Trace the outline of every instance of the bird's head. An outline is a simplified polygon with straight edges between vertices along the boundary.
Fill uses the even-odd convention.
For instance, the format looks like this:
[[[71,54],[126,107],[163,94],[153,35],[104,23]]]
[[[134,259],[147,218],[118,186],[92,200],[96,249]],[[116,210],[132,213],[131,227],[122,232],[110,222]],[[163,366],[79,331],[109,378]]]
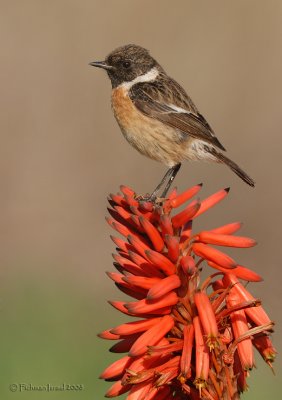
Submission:
[[[113,51],[106,57],[105,61],[101,61],[91,62],[90,65],[97,67],[102,68],[106,70],[111,81],[113,88],[118,86],[124,82],[131,82],[136,78],[149,72],[152,68],[156,67],[161,70],[161,68],[155,59],[149,54],[148,50],[141,47],[133,44],[129,44],[118,48]]]

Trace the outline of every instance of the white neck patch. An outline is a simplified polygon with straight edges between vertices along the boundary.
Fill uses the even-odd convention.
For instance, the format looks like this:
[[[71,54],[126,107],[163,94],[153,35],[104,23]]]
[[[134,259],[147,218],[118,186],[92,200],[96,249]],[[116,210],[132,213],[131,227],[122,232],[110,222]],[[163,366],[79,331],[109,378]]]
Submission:
[[[123,88],[127,90],[129,90],[134,84],[144,82],[149,82],[154,80],[159,74],[158,68],[154,67],[152,69],[145,74],[141,75],[137,77],[131,81],[127,82],[124,82],[117,87]]]

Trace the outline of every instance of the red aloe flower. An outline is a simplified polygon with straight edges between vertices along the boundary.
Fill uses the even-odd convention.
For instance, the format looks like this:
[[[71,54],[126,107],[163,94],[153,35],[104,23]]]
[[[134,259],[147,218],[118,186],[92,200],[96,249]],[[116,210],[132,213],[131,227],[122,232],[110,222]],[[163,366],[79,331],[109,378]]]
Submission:
[[[232,400],[239,399],[242,391],[246,390],[248,372],[254,365],[254,348],[258,351],[271,368],[276,354],[270,338],[274,323],[269,318],[258,300],[251,295],[239,279],[255,282],[263,280],[258,274],[240,265],[223,251],[217,249],[212,246],[248,248],[257,244],[253,239],[232,235],[240,229],[241,224],[237,222],[192,235],[192,221],[227,196],[229,189],[221,190],[202,201],[192,201],[181,211],[175,213],[176,208],[182,205],[199,192],[201,185],[197,185],[180,194],[175,189],[165,201],[155,205],[137,197],[133,190],[124,186],[120,187],[122,194],[110,195],[110,217],[106,221],[124,237],[111,237],[117,247],[117,254],[113,255],[117,272],[107,273],[120,290],[134,299],[130,302],[110,301],[111,305],[123,313],[138,319],[102,332],[99,337],[119,341],[111,347],[111,352],[128,353],[105,369],[100,378],[115,382],[107,392],[106,397],[114,397],[127,392],[127,400],[198,399],[217,400],[221,399]],[[200,276],[204,262],[215,271],[201,283]]]

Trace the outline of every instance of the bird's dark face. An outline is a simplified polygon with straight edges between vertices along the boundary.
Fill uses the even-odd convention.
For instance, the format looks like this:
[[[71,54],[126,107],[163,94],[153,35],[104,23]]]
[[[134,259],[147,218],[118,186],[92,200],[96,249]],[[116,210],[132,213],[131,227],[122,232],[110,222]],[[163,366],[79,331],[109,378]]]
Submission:
[[[159,66],[157,62],[152,58],[147,50],[141,47],[136,45],[130,44],[116,49],[109,54],[104,61],[89,63],[93,66],[102,68],[106,70],[111,81],[113,89],[118,86],[124,82],[129,82],[141,75],[144,75],[154,67]]]

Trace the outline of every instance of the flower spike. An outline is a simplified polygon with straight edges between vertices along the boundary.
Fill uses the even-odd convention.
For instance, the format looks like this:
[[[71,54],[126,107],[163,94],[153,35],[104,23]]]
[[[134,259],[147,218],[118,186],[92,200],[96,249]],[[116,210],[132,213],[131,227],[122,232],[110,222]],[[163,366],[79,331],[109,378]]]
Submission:
[[[100,378],[114,382],[107,392],[106,397],[112,398],[126,393],[126,400],[236,400],[240,399],[240,392],[247,390],[247,377],[254,364],[254,351],[258,351],[271,369],[276,355],[270,336],[274,325],[264,310],[260,300],[254,298],[240,281],[259,282],[263,278],[250,269],[239,264],[227,254],[213,246],[249,248],[257,243],[250,238],[233,235],[241,228],[241,223],[236,222],[196,233],[191,231],[196,218],[221,201],[227,196],[229,189],[223,189],[201,201],[189,200],[200,191],[202,185],[196,185],[180,194],[174,189],[163,202],[153,203],[139,196],[130,187],[120,186],[121,193],[109,195],[110,206],[108,224],[123,237],[111,237],[117,248],[113,258],[116,271],[106,273],[119,289],[133,300],[108,302],[121,313],[135,319],[99,333],[100,338],[117,341],[109,351],[122,354],[121,358],[105,369]],[[201,282],[202,269],[210,270],[210,275]],[[185,205],[180,212],[177,207]]]

